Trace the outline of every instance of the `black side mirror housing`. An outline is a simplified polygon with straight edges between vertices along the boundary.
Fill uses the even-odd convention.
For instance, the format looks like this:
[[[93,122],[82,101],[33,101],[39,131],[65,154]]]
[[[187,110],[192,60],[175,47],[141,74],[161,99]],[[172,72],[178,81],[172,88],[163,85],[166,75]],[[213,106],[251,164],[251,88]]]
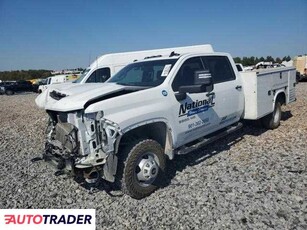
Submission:
[[[179,93],[196,93],[207,92],[206,89],[207,91],[207,86],[204,84],[200,85],[196,85],[180,86],[179,89]]]

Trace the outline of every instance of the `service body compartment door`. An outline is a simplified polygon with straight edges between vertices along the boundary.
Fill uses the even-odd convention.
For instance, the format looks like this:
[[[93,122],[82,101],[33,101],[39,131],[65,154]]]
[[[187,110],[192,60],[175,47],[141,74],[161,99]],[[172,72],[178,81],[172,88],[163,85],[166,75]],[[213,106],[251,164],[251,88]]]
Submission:
[[[245,104],[244,119],[256,120],[261,118],[268,114],[273,112],[276,96],[280,93],[285,93],[286,99],[286,104],[295,100],[295,92],[294,88],[295,80],[295,69],[291,67],[282,67],[278,68],[267,69],[259,71],[253,71],[241,73],[245,98]]]
[[[296,71],[294,68],[288,71],[288,84],[287,93],[288,95],[287,100],[288,98],[287,103],[289,103],[294,102],[296,99],[295,87],[297,83],[296,82]]]

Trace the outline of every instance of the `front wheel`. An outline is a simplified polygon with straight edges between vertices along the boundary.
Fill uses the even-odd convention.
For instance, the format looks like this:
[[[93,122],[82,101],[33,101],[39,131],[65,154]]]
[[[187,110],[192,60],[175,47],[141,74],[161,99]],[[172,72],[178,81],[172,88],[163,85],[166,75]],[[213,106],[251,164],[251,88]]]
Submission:
[[[5,91],[6,95],[13,95],[14,93],[15,92],[11,90],[7,90]]]
[[[281,112],[281,103],[277,101],[275,104],[274,110],[273,113],[270,114],[262,118],[261,121],[263,126],[268,129],[276,129],[280,124],[282,110]]]
[[[124,166],[121,184],[122,184],[122,189],[125,193],[133,198],[141,199],[149,195],[156,190],[159,186],[160,181],[163,174],[166,166],[166,162],[165,155],[162,148],[160,144],[154,140],[150,139],[145,139],[132,144],[127,148],[127,152],[126,158],[124,161]]]

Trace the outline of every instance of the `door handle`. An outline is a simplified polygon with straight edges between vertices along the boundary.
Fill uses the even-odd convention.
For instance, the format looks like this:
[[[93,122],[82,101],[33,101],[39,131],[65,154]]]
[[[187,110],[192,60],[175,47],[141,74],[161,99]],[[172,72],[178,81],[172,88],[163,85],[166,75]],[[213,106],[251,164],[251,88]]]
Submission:
[[[242,89],[242,86],[241,85],[237,85],[235,88],[235,89],[239,90],[237,89]]]

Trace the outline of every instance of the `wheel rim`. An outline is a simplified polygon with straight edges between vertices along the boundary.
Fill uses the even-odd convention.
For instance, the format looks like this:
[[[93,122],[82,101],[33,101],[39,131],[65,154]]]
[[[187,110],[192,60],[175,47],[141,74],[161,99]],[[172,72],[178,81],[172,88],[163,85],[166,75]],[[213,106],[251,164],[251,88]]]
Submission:
[[[157,177],[159,172],[160,163],[158,158],[154,153],[150,152],[145,152],[139,159],[136,165],[135,172],[135,177],[138,184],[143,187],[146,187],[152,184]]]
[[[281,111],[277,105],[275,112],[274,113],[273,121],[274,119],[274,124],[277,124],[279,122],[281,115]]]

